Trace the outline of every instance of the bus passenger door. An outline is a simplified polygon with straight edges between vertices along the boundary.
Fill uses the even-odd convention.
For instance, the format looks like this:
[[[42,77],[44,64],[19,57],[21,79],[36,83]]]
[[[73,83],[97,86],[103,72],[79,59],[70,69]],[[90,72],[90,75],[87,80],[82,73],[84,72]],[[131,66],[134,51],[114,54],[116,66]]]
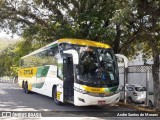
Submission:
[[[74,95],[74,91],[73,87],[74,83],[73,68],[73,60],[71,55],[67,54],[63,54],[63,58],[61,57],[59,57],[58,62],[58,73],[57,75],[60,80],[61,78],[61,83],[58,83],[57,89],[58,95],[56,96],[59,96],[59,101],[64,102],[66,102],[73,101]]]
[[[73,60],[72,56],[67,56],[63,59],[63,63],[64,67],[63,65],[64,79],[64,96],[65,100],[69,102],[69,101],[73,101],[74,95],[74,89],[73,88],[74,84],[74,80],[73,67]]]
[[[60,56],[59,55],[58,61],[57,72],[57,76],[60,80],[57,84],[57,99],[63,103],[64,101],[64,90],[63,83],[64,85],[63,79],[64,81],[64,76],[63,69],[64,65],[63,61],[64,61],[62,57]]]

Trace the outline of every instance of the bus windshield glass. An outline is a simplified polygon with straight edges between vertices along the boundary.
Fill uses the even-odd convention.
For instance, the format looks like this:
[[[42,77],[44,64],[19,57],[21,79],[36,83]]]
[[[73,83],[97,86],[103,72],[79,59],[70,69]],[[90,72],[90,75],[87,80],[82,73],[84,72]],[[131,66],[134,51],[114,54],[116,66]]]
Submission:
[[[79,62],[77,66],[76,64],[75,71],[76,78],[75,82],[79,83],[79,84],[96,87],[110,87],[119,85],[118,74],[118,69],[116,59],[114,53],[112,49],[101,48],[85,46],[74,45],[65,43],[61,43],[60,46],[60,50],[62,51],[70,49],[73,49],[77,51],[78,53],[79,58]]]

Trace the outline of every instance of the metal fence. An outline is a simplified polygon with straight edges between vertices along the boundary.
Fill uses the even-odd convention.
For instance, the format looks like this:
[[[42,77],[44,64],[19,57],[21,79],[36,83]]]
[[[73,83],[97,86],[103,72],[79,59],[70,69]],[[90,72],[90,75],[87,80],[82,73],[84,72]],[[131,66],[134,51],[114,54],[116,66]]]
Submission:
[[[128,67],[127,76],[127,83],[130,84],[137,84],[145,86],[148,84],[149,85],[148,88],[149,91],[153,91],[153,83],[152,70],[152,66],[146,65],[147,66],[142,66],[138,65],[140,66],[130,66]],[[119,73],[120,81],[120,85],[123,85],[124,83],[124,67],[119,67]],[[159,78],[160,76],[160,71],[159,73]]]
[[[0,79],[0,83],[17,83],[17,79],[14,77],[5,76],[1,76]]]

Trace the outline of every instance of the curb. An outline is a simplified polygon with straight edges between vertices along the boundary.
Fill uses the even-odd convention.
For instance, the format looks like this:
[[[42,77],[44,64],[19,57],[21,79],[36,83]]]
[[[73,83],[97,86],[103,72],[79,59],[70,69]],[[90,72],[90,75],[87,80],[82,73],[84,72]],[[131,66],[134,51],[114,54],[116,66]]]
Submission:
[[[154,109],[148,108],[150,107],[145,107],[133,105],[126,103],[124,103],[118,102],[117,105],[125,107],[134,109],[138,111],[148,112],[151,113],[155,113],[159,115],[160,117],[160,111],[158,111]]]

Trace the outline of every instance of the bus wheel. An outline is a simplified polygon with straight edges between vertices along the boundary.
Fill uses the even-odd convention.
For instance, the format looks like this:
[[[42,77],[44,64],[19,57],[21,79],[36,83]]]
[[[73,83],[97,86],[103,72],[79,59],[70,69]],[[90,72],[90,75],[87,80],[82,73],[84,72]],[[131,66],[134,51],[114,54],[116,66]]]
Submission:
[[[61,102],[57,100],[57,88],[55,88],[57,87],[53,88],[53,96],[52,94],[55,104],[57,105],[61,105],[62,103]]]
[[[26,82],[24,87],[26,95],[27,93],[28,95],[30,91],[28,89],[28,83]]]
[[[23,80],[22,85],[23,90],[25,93],[25,89],[24,82]]]

